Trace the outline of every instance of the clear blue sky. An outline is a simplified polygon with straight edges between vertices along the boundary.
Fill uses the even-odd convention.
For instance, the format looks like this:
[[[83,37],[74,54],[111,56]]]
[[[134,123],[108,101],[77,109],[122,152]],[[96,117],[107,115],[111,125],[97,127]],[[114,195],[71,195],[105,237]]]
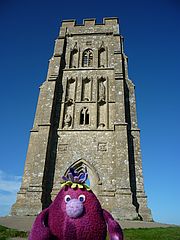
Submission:
[[[1,105],[0,132],[0,145],[1,149],[0,162],[0,215],[6,214],[15,198],[16,192],[19,187],[23,172],[29,138],[29,131],[32,127],[40,85],[45,79],[47,71],[48,61],[53,53],[54,41],[58,35],[61,19],[77,19],[77,23],[81,23],[83,18],[95,17],[100,24],[103,17],[117,16],[120,20],[121,33],[125,38],[125,51],[129,58],[129,75],[136,86],[137,107],[139,124],[141,131],[141,142],[145,188],[148,198],[148,205],[152,210],[153,217],[155,221],[180,224],[180,159],[179,155],[180,145],[180,109],[179,105],[180,71],[180,2],[176,0],[148,0],[144,1],[136,0],[87,1],[33,0],[0,0],[0,70],[1,86],[0,101]]]

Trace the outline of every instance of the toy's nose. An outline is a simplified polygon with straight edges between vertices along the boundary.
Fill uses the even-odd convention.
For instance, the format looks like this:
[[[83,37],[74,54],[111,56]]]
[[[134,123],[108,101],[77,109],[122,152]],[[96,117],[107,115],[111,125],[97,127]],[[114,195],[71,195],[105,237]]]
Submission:
[[[66,212],[69,217],[73,218],[77,218],[82,215],[83,211],[83,203],[81,202],[77,199],[71,199],[68,203],[67,201],[66,208]]]

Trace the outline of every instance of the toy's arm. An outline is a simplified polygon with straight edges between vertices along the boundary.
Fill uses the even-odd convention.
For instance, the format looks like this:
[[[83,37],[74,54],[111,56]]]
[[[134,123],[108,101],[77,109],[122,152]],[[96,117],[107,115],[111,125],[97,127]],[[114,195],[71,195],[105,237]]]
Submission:
[[[103,215],[107,225],[108,231],[110,236],[110,240],[123,240],[123,233],[121,228],[117,221],[115,221],[111,214],[107,211],[103,209]]]
[[[48,240],[53,239],[53,237],[48,226],[48,209],[44,209],[36,218],[33,224],[28,240]]]

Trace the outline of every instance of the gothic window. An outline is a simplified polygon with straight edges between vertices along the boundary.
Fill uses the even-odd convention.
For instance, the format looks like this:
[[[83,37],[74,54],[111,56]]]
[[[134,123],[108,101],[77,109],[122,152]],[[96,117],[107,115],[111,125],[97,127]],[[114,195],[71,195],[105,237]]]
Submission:
[[[88,108],[85,107],[81,110],[80,115],[80,125],[88,125],[89,123],[89,112]]]
[[[98,52],[98,67],[103,67],[101,68],[106,67],[106,52],[104,47],[102,48],[100,48]]]
[[[88,50],[85,50],[83,54],[82,65],[84,67],[92,67],[93,65],[93,51],[90,49],[86,49]]]
[[[77,49],[73,49],[71,52],[70,57],[70,68],[77,68],[78,66],[78,50]]]

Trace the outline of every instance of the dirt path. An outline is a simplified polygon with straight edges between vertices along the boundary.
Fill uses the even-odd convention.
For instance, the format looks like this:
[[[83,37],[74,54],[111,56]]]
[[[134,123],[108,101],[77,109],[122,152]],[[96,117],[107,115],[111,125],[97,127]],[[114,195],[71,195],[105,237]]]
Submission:
[[[0,217],[0,225],[2,225],[11,228],[23,231],[30,231],[32,225],[35,218],[36,217],[28,216],[9,216],[7,217]],[[120,224],[123,229],[126,228],[147,228],[166,227],[172,227],[177,225],[168,224],[164,224],[153,222],[132,221],[131,221],[120,221]]]

